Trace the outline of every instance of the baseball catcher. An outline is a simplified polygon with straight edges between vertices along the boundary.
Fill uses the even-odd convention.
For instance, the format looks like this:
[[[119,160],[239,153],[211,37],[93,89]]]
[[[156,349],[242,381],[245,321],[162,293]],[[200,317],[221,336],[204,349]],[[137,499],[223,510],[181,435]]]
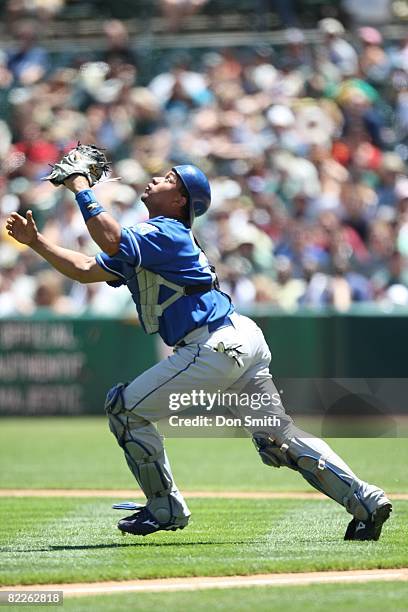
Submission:
[[[229,297],[220,290],[215,272],[192,234],[194,219],[207,211],[212,200],[207,176],[197,167],[189,164],[173,166],[165,175],[152,178],[141,197],[149,212],[149,221],[124,228],[99,203],[91,187],[107,173],[108,165],[104,153],[95,147],[79,145],[54,166],[48,178],[55,185],[64,185],[73,192],[91,237],[102,251],[94,257],[63,248],[49,241],[38,231],[31,210],[25,218],[13,212],[7,220],[7,231],[14,239],[29,246],[62,274],[81,283],[105,281],[112,287],[126,285],[133,297],[142,326],[147,334],[158,333],[167,345],[174,347],[174,353],[129,383],[119,382],[108,391],[105,405],[110,428],[123,452],[128,466],[146,497],[146,504],[137,508],[135,513],[119,521],[118,528],[123,532],[144,536],[162,530],[178,530],[187,526],[190,514],[187,504],[176,485],[162,439],[153,423],[169,415],[169,397],[171,393],[216,392],[260,392],[276,398],[277,393],[269,369],[271,355],[261,330],[252,320],[237,313]],[[248,429],[262,461],[273,468],[287,467],[297,472],[315,488],[343,506],[352,517],[344,535],[345,540],[378,540],[383,525],[390,515],[391,503],[381,489],[358,478],[347,464],[323,441],[299,429],[281,405],[271,401],[257,411],[257,417],[279,416],[279,426]],[[242,408],[238,405],[230,408],[237,416],[242,416]]]

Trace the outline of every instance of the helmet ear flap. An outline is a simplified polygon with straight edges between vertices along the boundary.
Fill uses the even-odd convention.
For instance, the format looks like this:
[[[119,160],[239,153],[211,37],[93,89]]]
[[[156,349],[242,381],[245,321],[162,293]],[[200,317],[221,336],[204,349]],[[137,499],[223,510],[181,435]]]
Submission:
[[[194,212],[195,216],[200,216],[204,214],[207,210],[206,202],[197,200],[194,204]]]

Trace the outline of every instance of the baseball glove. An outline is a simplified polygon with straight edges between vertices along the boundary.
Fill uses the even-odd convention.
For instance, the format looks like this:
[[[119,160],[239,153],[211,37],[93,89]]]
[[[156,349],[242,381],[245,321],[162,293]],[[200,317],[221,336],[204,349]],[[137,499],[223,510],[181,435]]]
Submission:
[[[50,180],[51,183],[56,186],[62,185],[67,178],[75,173],[86,177],[91,187],[95,185],[103,176],[107,174],[110,168],[110,164],[107,159],[103,150],[93,145],[84,145],[78,142],[77,146],[66,154],[59,162],[52,166],[52,172],[41,180]]]

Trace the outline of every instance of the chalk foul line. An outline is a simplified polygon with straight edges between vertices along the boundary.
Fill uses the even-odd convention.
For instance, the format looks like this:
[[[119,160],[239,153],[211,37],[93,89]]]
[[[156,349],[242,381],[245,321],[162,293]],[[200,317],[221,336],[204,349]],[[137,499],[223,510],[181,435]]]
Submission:
[[[211,589],[224,589],[241,587],[290,586],[329,583],[354,583],[378,581],[408,581],[408,568],[395,569],[350,570],[344,571],[325,571],[302,573],[263,574],[242,576],[202,577],[173,578],[142,580],[135,580],[119,582],[104,582],[61,584],[22,585],[0,587],[0,591],[15,590],[35,591],[42,590],[62,590],[65,597],[72,597],[132,592],[189,591]]]

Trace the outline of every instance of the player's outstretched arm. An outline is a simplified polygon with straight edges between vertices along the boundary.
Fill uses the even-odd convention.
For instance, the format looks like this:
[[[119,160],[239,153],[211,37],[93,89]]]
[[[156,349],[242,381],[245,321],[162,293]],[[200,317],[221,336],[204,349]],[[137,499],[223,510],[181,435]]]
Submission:
[[[87,178],[81,175],[72,175],[64,181],[65,186],[76,195],[76,199],[84,216],[87,228],[92,238],[104,252],[111,256],[115,255],[118,252],[121,238],[121,226],[113,217],[100,206],[89,186]]]
[[[25,218],[20,215],[16,212],[11,213],[6,222],[7,233],[17,241],[30,247],[53,266],[55,269],[70,279],[83,283],[88,283],[112,280],[117,280],[116,276],[102,269],[96,262],[95,258],[81,253],[60,247],[52,243],[43,236],[38,230],[31,211],[28,211]]]

